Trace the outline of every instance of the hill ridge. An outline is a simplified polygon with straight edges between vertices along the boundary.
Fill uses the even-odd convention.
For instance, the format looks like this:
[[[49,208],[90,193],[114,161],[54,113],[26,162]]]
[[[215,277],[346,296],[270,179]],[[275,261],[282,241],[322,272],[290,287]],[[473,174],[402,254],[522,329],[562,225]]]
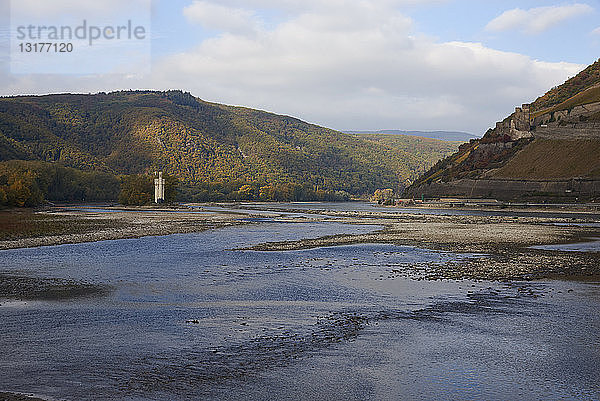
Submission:
[[[114,174],[140,174],[160,169],[179,178],[185,185],[197,185],[213,182],[253,182],[259,185],[290,183],[334,191],[344,191],[355,195],[369,193],[379,188],[401,189],[435,162],[438,158],[454,151],[455,144],[434,141],[425,143],[410,139],[405,140],[418,148],[416,153],[407,146],[397,149],[370,138],[361,138],[301,121],[296,118],[238,106],[231,106],[208,102],[179,90],[165,91],[141,90],[91,94],[57,94],[0,98],[0,160],[24,159],[46,161],[84,170],[99,170]]]

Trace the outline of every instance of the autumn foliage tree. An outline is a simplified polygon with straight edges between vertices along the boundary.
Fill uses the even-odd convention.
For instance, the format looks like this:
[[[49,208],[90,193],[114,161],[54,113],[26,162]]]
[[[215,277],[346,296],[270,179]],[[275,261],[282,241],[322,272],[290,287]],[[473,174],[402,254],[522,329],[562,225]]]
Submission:
[[[119,181],[113,174],[93,171],[83,171],[62,166],[58,164],[35,161],[26,161],[13,160],[0,163],[0,206],[17,207],[30,207],[39,205],[45,201],[54,202],[81,202],[116,201],[119,190]]]
[[[153,201],[154,187],[151,177],[144,175],[131,175],[129,176],[123,176],[121,184],[121,190],[118,199],[119,203],[126,205],[144,205],[149,204]]]
[[[7,177],[6,182],[7,184],[4,189],[6,200],[6,204],[10,206],[25,207],[35,206],[39,204],[43,201],[43,195],[35,181],[36,175],[30,171],[25,171],[21,173],[13,172]]]

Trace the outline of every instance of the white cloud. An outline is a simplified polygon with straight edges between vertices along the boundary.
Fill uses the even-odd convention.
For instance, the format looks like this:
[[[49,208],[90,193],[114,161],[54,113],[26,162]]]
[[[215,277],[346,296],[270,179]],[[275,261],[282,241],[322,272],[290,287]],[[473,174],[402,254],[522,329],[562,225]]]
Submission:
[[[269,31],[260,31],[255,37],[227,34],[207,40],[195,49],[170,57],[154,68],[157,78],[171,87],[179,87],[183,81],[194,83],[185,88],[202,97],[216,101],[252,106],[294,115],[341,129],[361,129],[382,127],[475,129],[481,131],[510,112],[513,106],[533,99],[580,70],[583,66],[564,63],[543,63],[519,54],[497,51],[476,43],[447,42],[437,43],[430,39],[412,34],[412,22],[387,2],[348,2],[342,12],[328,12],[322,9],[302,13]]]
[[[50,77],[39,76],[13,77],[0,84],[3,94],[44,93],[62,91],[104,91],[123,88],[184,89],[206,100],[258,108],[290,115],[338,129],[444,129],[467,130],[480,134],[512,111],[514,106],[533,99],[581,70],[584,66],[566,63],[544,63],[520,54],[498,51],[477,43],[443,42],[414,34],[412,21],[398,11],[398,0],[333,0],[326,2],[319,0],[319,4],[295,14],[272,29],[256,29],[253,14],[249,14],[251,24],[238,23],[228,28],[222,24],[214,27],[224,31],[220,36],[205,40],[193,49],[167,57],[154,64],[152,76],[127,78],[115,76],[85,77]],[[222,0],[222,8],[239,9],[236,0]],[[208,17],[186,11],[199,22]],[[249,4],[266,3],[275,0],[248,0]],[[303,3],[298,0],[280,0],[289,3]],[[329,8],[332,3],[345,7]]]
[[[591,34],[596,35],[600,35],[600,27],[599,27],[595,29],[591,32]]]
[[[207,28],[222,31],[239,34],[246,34],[254,32],[260,29],[260,20],[250,11],[246,9],[229,7],[205,1],[194,1],[192,4],[184,8],[183,14],[189,21],[200,24]]]
[[[593,11],[592,7],[586,4],[577,3],[573,5],[540,7],[526,10],[518,8],[506,11],[499,16],[488,23],[486,29],[490,31],[499,31],[516,30],[531,34],[538,34],[547,30],[567,20]]]

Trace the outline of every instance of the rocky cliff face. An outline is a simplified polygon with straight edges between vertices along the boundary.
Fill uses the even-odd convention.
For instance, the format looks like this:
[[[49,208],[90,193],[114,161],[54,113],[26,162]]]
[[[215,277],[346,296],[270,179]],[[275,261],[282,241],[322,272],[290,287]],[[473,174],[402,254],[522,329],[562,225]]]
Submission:
[[[596,72],[600,70],[600,61],[585,70],[577,77],[571,79],[561,87],[555,88],[531,104],[525,104],[516,108],[514,113],[498,123],[481,138],[462,145],[457,153],[441,161],[408,188],[404,195],[411,197],[453,197],[494,198],[508,200],[520,199],[569,200],[600,199],[600,84]],[[575,84],[585,82],[587,86],[580,90]],[[573,92],[573,87],[580,91],[569,97],[564,94]],[[548,100],[553,97],[562,101],[555,104]]]

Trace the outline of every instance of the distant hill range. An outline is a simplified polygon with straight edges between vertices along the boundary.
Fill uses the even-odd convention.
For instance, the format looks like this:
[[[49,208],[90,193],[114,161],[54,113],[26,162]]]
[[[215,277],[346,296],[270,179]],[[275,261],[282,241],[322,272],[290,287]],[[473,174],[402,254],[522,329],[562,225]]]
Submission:
[[[81,94],[58,94],[43,96],[0,97],[0,161],[15,160],[33,160],[65,166],[84,171],[99,171],[111,174],[146,174],[159,169],[177,178],[185,185],[206,185],[211,190],[223,183],[251,183],[253,189],[269,184],[291,183],[320,190],[343,191],[356,195],[374,192],[378,188],[402,189],[427,170],[440,158],[455,152],[458,144],[423,138],[401,137],[389,140],[347,134],[304,122],[295,118],[242,107],[236,107],[207,102],[181,91],[124,91],[89,95]]]
[[[414,136],[435,139],[443,141],[458,142],[465,142],[479,137],[469,133],[456,131],[414,131],[392,130],[380,130],[376,131],[346,131],[347,133],[356,134],[367,134],[372,135],[376,134],[395,135]]]
[[[567,201],[590,199],[600,199],[600,59],[563,84],[552,89],[532,103],[516,107],[515,112],[486,132],[482,138],[461,145],[458,152],[440,161],[406,190],[405,195],[415,197],[453,197]]]

